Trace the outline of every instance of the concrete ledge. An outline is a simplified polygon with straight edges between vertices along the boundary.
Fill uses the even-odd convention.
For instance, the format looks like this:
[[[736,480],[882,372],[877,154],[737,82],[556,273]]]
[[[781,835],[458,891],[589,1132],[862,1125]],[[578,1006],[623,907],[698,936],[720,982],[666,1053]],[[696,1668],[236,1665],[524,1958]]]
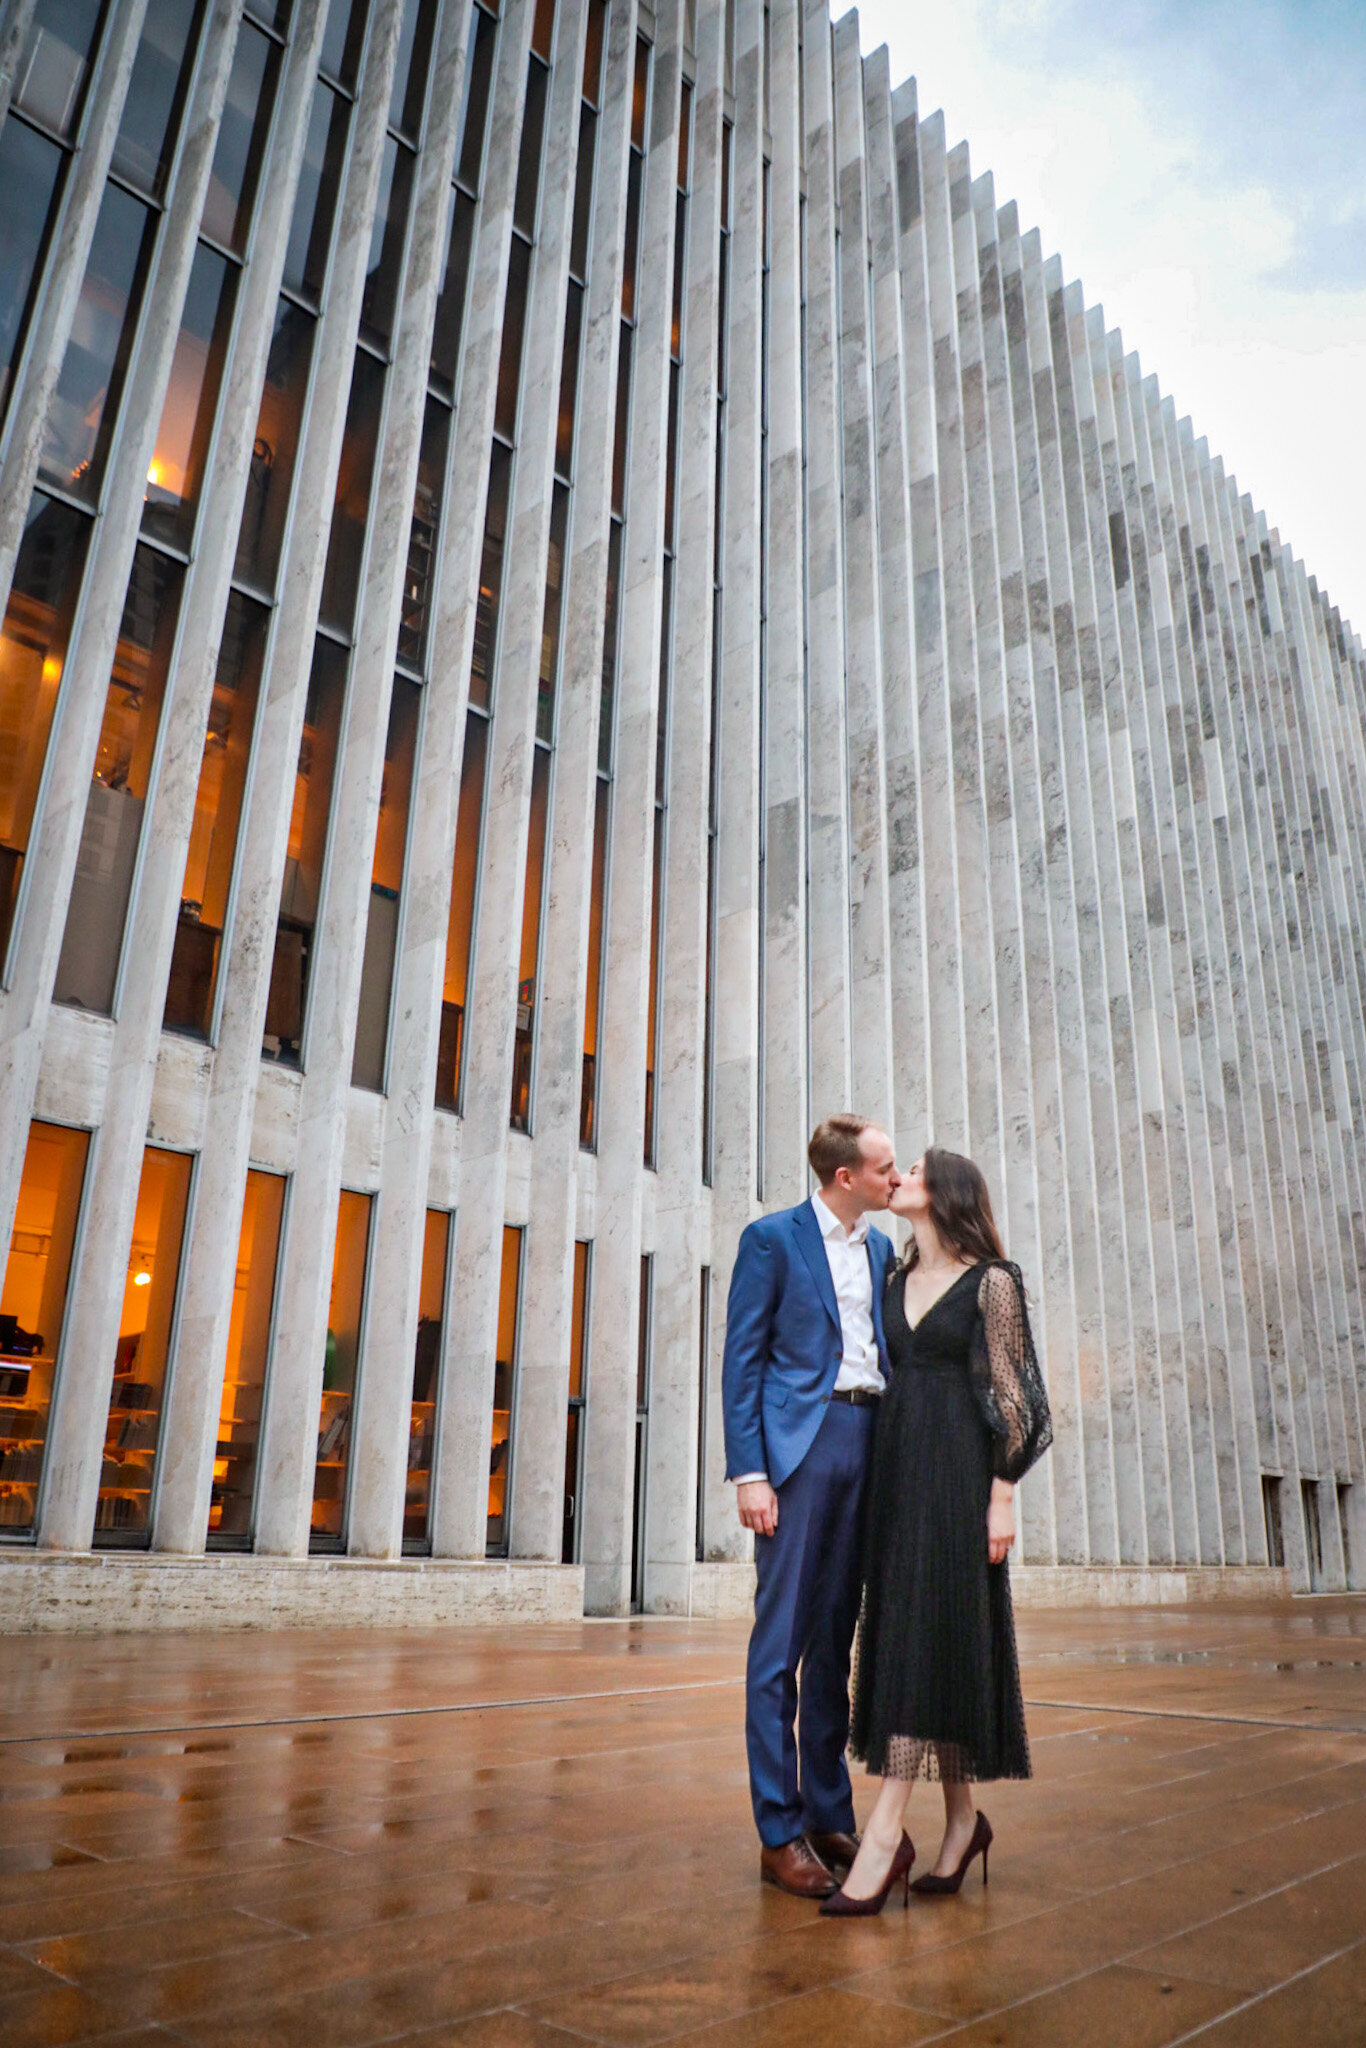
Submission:
[[[347,1627],[424,1628],[529,1622],[579,1621],[583,1612],[583,1569],[537,1562],[418,1559],[383,1561],[343,1557],[276,1558],[247,1555],[182,1556],[147,1552],[0,1552],[0,1634]]]
[[[1010,1584],[1014,1606],[1043,1608],[1200,1605],[1290,1598],[1293,1588],[1286,1568],[1260,1567],[1219,1568],[1211,1567],[1056,1567],[1023,1565],[1012,1568]]]
[[[751,1560],[679,1564],[651,1564],[647,1576],[648,1612],[711,1620],[741,1618],[752,1619],[756,1576]]]

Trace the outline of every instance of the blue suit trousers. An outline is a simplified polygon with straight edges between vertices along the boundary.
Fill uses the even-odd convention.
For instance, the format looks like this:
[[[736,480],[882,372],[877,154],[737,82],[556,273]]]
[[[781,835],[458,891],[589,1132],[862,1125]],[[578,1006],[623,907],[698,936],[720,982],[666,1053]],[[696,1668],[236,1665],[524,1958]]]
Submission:
[[[773,1537],[755,1536],[757,1587],[747,1669],[746,1738],[754,1816],[764,1846],[778,1846],[806,1831],[852,1831],[855,1822],[845,1750],[849,1723],[848,1676],[861,1592],[861,1514],[876,1408],[831,1402],[803,1461],[777,1490],[779,1519]],[[800,1668],[800,1727],[797,1719]]]

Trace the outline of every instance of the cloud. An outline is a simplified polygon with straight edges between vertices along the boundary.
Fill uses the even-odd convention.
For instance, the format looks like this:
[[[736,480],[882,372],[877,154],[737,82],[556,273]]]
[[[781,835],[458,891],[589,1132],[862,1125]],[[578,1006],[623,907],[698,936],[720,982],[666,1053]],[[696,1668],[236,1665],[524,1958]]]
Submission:
[[[968,138],[974,171],[993,170],[998,200],[1017,199],[1023,224],[1034,225],[1162,384],[1339,605],[1366,630],[1366,407],[1358,396],[1366,353],[1366,0],[953,0],[868,0],[859,10],[863,49],[888,42],[894,79],[915,75],[923,112],[942,105],[953,140]]]

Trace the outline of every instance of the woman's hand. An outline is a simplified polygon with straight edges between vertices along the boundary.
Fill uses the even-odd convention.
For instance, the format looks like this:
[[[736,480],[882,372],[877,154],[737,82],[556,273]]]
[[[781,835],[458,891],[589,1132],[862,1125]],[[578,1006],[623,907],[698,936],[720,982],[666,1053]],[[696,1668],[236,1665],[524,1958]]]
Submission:
[[[1004,1562],[1016,1536],[1013,1489],[1007,1482],[994,1479],[988,1508],[987,1527],[989,1561],[993,1566]]]

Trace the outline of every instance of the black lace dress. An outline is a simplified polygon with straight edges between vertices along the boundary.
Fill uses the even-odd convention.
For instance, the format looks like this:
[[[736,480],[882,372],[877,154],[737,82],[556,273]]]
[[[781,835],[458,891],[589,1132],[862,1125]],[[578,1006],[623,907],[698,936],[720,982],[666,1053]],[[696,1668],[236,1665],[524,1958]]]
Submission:
[[[865,1588],[854,1679],[850,1749],[875,1775],[963,1782],[1031,1775],[1006,1564],[989,1565],[986,1520],[993,1476],[1016,1480],[1052,1442],[1048,1403],[1031,1338],[1021,1277],[1016,1267],[989,1262],[962,1273],[911,1329],[905,1314],[905,1268],[897,1267],[889,1281],[883,1315],[893,1374],[880,1406],[866,1506]]]

